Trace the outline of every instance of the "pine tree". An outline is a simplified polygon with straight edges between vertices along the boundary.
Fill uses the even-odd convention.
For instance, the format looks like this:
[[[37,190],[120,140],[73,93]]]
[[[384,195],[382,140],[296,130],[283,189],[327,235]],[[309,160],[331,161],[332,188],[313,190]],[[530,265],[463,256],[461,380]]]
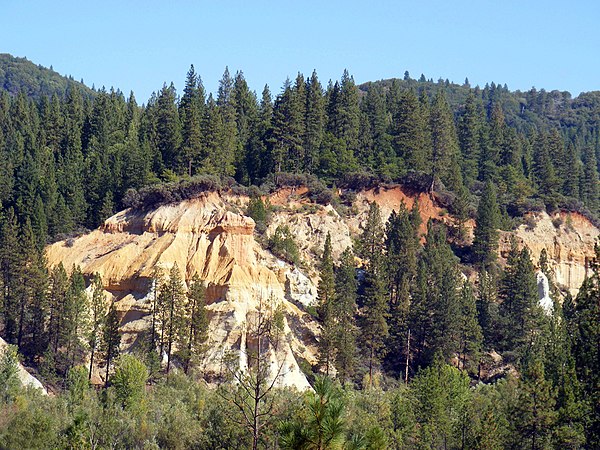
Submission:
[[[581,385],[583,396],[587,401],[590,409],[587,414],[589,418],[585,424],[585,432],[588,446],[592,448],[600,444],[600,383],[600,291],[599,276],[600,272],[599,263],[600,247],[597,243],[595,250],[596,256],[591,265],[591,273],[585,280],[580,289],[575,304],[574,311],[565,312],[568,328],[571,332],[573,337],[573,354],[575,358],[577,378]]]
[[[4,336],[7,342],[13,344],[17,343],[18,325],[18,295],[21,285],[19,274],[21,265],[17,221],[12,208],[9,208],[2,222],[1,232],[0,259],[0,266],[2,273],[2,311],[4,330]]]
[[[91,287],[90,310],[90,320],[91,324],[88,337],[88,343],[90,350],[90,360],[88,374],[88,379],[91,380],[93,368],[95,360],[96,352],[100,344],[103,333],[103,326],[105,322],[106,308],[106,301],[102,281],[99,275],[96,273],[92,280]]]
[[[360,226],[362,231],[357,243],[357,255],[364,260],[366,265],[368,265],[373,257],[382,253],[384,233],[380,209],[376,202],[371,202],[365,224]]]
[[[500,211],[497,202],[497,194],[495,186],[490,180],[485,185],[478,207],[477,213],[476,226],[474,233],[473,250],[474,260],[485,267],[494,262],[497,258],[496,251],[498,244],[499,235],[498,230],[500,223]]]
[[[582,171],[582,165],[579,159],[577,147],[571,142],[567,147],[565,153],[565,160],[563,164],[565,168],[565,173],[562,177],[563,185],[562,191],[565,196],[576,198],[579,198],[579,182]]]
[[[215,166],[221,174],[228,175],[234,175],[235,171],[234,165],[238,146],[238,141],[235,100],[233,94],[234,81],[230,74],[227,66],[219,83],[216,105],[222,128],[222,132],[220,136],[218,148],[216,150],[218,153],[215,158],[217,162]]]
[[[535,141],[534,146],[532,174],[540,194],[546,197],[550,197],[556,192],[558,185],[558,180],[556,176],[556,170],[553,164],[548,143],[548,137],[544,135],[540,134]]]
[[[359,256],[363,259],[365,271],[361,297],[362,301],[362,307],[360,313],[360,323],[362,340],[369,362],[369,387],[372,383],[374,370],[384,354],[385,348],[384,344],[389,332],[386,319],[388,312],[388,300],[386,290],[385,270],[383,258],[383,228],[379,206],[372,201],[367,217],[366,224],[362,227],[363,231],[358,241]]]
[[[29,220],[27,219],[25,224],[22,228],[20,237],[22,265],[20,269],[21,282],[19,292],[20,296],[19,329],[17,343],[25,349],[25,353],[29,355],[32,359],[42,355],[47,347],[47,337],[45,325],[48,314],[48,273],[45,259],[42,252],[38,246]]]
[[[325,106],[323,94],[323,89],[314,70],[312,74],[306,82],[306,95],[305,132],[303,141],[306,171],[313,174],[319,165],[319,151],[323,137],[325,122]]]
[[[478,169],[481,139],[481,131],[482,127],[481,120],[481,114],[477,106],[475,95],[471,91],[465,102],[464,109],[460,117],[458,124],[458,136],[462,157],[462,175],[466,186],[471,186],[474,181],[478,179]]]
[[[253,151],[252,140],[259,118],[259,107],[255,93],[251,92],[242,72],[238,71],[236,74],[232,93],[233,101],[236,111],[237,143],[236,151],[234,160],[236,171],[235,178],[240,182],[245,184],[249,182],[250,174],[246,163],[249,157],[249,152]]]
[[[284,84],[281,94],[277,96],[274,106],[273,113],[272,147],[271,147],[274,172],[290,171],[297,172],[301,170],[303,159],[303,149],[302,147],[304,118],[295,94],[294,90],[288,78]]]
[[[583,172],[581,180],[580,193],[580,198],[592,212],[599,212],[599,179],[596,156],[594,151],[590,146],[585,146],[582,153]]]
[[[460,305],[460,317],[458,330],[459,332],[459,355],[460,365],[462,370],[472,371],[478,364],[483,338],[482,331],[478,321],[476,301],[471,284],[465,280],[459,297]],[[467,367],[467,363],[470,363],[470,367]]]
[[[335,301],[336,309],[335,313],[337,321],[334,339],[335,353],[335,366],[337,370],[339,379],[343,382],[349,380],[354,373],[356,363],[357,329],[355,317],[357,311],[356,300],[358,287],[356,278],[354,257],[349,247],[341,254],[339,266],[335,269]]]
[[[436,95],[431,109],[430,122],[432,137],[433,150],[432,155],[432,175],[434,179],[437,177],[451,190],[457,192],[462,185],[462,177],[459,163],[460,159],[458,141],[451,111],[442,89]]]
[[[526,367],[518,388],[518,402],[515,408],[514,417],[517,430],[521,439],[521,445],[525,448],[535,450],[549,448],[551,432],[556,419],[554,408],[556,400],[551,384],[545,379],[544,367],[540,359],[535,357],[529,357],[532,359],[526,363]]]
[[[65,299],[65,304],[63,308],[63,314],[64,314],[60,331],[62,335],[61,340],[65,346],[64,363],[65,373],[78,362],[82,359],[86,349],[85,347],[87,343],[81,340],[83,335],[87,334],[88,324],[88,310],[89,306],[88,299],[85,289],[85,281],[80,268],[73,266]]]
[[[504,342],[504,347],[508,350],[515,350],[527,344],[531,344],[540,331],[541,310],[538,304],[538,294],[533,265],[528,248],[526,246],[519,252],[514,241],[513,241],[501,283],[500,296],[502,302],[500,306],[500,316],[502,321]]]
[[[110,305],[108,312],[105,317],[103,325],[103,337],[101,342],[100,351],[106,367],[105,378],[105,386],[108,385],[110,368],[112,363],[116,360],[120,352],[121,334],[120,336],[119,329],[120,319],[114,301]]]
[[[409,330],[407,321],[410,305],[412,287],[416,276],[419,245],[416,231],[410,219],[410,213],[402,202],[397,215],[394,210],[390,216],[386,225],[386,251],[385,262],[389,286],[390,318],[390,336],[388,362],[395,370],[399,371],[407,353],[408,330]]]
[[[205,297],[206,290],[204,284],[197,274],[192,277],[192,281],[187,293],[187,301],[185,308],[181,330],[182,334],[179,345],[180,351],[184,364],[184,373],[188,373],[192,361],[196,360],[205,350],[204,345],[208,337],[208,320],[207,313],[205,308],[206,304]]]
[[[204,100],[204,91],[201,80],[196,73],[192,64],[187,74],[185,86],[179,107],[179,115],[181,119],[181,148],[182,166],[187,168],[188,175],[191,176],[193,172],[193,164],[198,160],[202,150],[201,123],[201,119],[203,115]]]
[[[459,284],[459,274],[456,258],[446,240],[446,233],[444,228],[431,222],[428,225],[428,233],[422,257],[419,261],[416,279],[414,285],[409,321],[413,339],[415,355],[415,368],[428,364],[433,360],[433,356],[438,352],[445,358],[449,358],[453,353],[459,350],[459,323],[460,319]]]
[[[430,145],[429,127],[422,109],[423,108],[416,95],[411,89],[401,95],[395,109],[392,120],[392,142],[397,156],[403,158],[406,169],[423,172],[427,172],[429,168],[431,150]]]
[[[478,322],[483,332],[483,342],[486,348],[493,348],[497,342],[498,308],[498,293],[496,277],[493,272],[482,268],[479,272],[479,285],[477,303]]]
[[[319,341],[319,363],[324,368],[326,375],[329,375],[329,371],[335,359],[335,348],[334,344],[336,327],[337,314],[335,302],[335,285],[331,243],[331,236],[328,232],[325,242],[320,264],[319,280],[317,294],[317,309],[322,328],[321,337]]]
[[[156,119],[157,149],[166,168],[177,171],[177,165],[180,160],[178,153],[180,147],[181,135],[181,131],[180,120],[176,104],[176,91],[172,82],[170,86],[164,85],[159,94],[156,106]]]
[[[167,375],[170,370],[173,345],[175,343],[177,336],[180,332],[183,313],[183,304],[185,296],[184,287],[177,264],[175,262],[169,273],[169,277],[164,283],[160,291],[160,298],[159,305],[161,320],[161,335],[165,338],[160,340],[166,345],[167,368],[166,369]],[[163,345],[161,345],[161,354],[162,356]]]

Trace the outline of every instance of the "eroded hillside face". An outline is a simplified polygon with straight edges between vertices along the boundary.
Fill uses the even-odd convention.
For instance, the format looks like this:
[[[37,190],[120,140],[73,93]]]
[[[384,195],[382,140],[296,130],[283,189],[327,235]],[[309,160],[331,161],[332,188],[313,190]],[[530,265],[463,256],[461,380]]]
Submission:
[[[500,241],[500,255],[506,257],[510,248],[510,237],[513,233],[519,246],[526,245],[530,250],[534,264],[538,263],[541,253],[545,249],[549,259],[549,265],[552,270],[552,277],[561,289],[567,290],[575,297],[586,275],[589,263],[595,256],[594,245],[600,235],[600,231],[588,219],[577,213],[557,213],[551,216],[544,212],[529,215],[530,225],[524,224],[520,226],[512,233],[502,233]]]
[[[205,282],[210,323],[208,349],[201,369],[210,378],[222,375],[224,355],[232,352],[239,355],[240,370],[248,368],[243,349],[250,345],[247,331],[260,305],[266,301],[282,306],[285,314],[283,344],[269,353],[274,376],[278,367],[283,368],[279,383],[305,390],[309,385],[297,362],[303,359],[312,364],[316,364],[316,344],[319,332],[318,324],[307,311],[307,306],[315,303],[318,278],[318,259],[328,232],[332,237],[333,256],[336,260],[359,232],[371,200],[379,203],[384,221],[403,202],[409,209],[418,198],[423,234],[429,219],[452,221],[426,194],[412,195],[398,186],[360,192],[342,217],[332,206],[321,206],[307,202],[305,190],[282,190],[268,198],[275,207],[267,233],[271,234],[278,225],[288,225],[300,249],[302,265],[294,267],[276,258],[257,241],[254,221],[243,214],[248,197],[211,193],[176,204],[162,206],[150,212],[123,211],[108,219],[102,227],[75,240],[58,242],[48,247],[47,258],[51,267],[62,262],[67,270],[77,264],[87,276],[100,273],[106,290],[115,300],[122,317],[120,330],[123,334],[123,350],[133,348],[150,327],[152,273],[158,266],[166,275],[176,262],[183,278],[188,283],[196,272]],[[574,214],[560,225],[545,213],[536,217],[536,226],[531,230],[522,225],[516,232],[517,240],[531,249],[536,263],[542,250],[547,249],[556,282],[575,292],[585,277],[586,260],[593,256],[594,243],[600,232],[583,217]],[[508,249],[508,235],[502,234],[499,253],[504,256]]]

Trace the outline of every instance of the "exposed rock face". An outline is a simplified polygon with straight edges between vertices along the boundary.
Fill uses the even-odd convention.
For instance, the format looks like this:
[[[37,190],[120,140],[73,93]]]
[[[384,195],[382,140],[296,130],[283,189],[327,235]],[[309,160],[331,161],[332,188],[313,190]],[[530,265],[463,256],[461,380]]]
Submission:
[[[276,258],[255,240],[254,221],[241,213],[248,199],[242,196],[210,194],[147,212],[125,210],[108,219],[101,228],[69,242],[59,242],[47,247],[47,257],[51,267],[62,262],[67,270],[77,264],[87,276],[99,273],[109,294],[113,296],[122,315],[121,328],[124,350],[136,345],[150,327],[150,310],[152,295],[151,279],[156,266],[167,273],[176,262],[183,278],[188,282],[196,272],[207,283],[207,299],[210,321],[208,349],[202,368],[209,377],[221,374],[223,356],[229,352],[238,353],[241,370],[247,367],[244,350],[253,346],[246,327],[255,319],[258,306],[268,300],[284,309],[284,340],[276,352],[271,349],[269,355],[273,369],[282,367],[281,384],[306,389],[309,385],[298,364],[300,358],[315,364],[319,326],[305,310],[316,301],[319,259],[328,231],[332,238],[332,252],[336,260],[360,232],[371,201],[379,203],[383,221],[403,203],[410,209],[418,199],[424,234],[428,219],[451,222],[451,218],[425,194],[414,194],[397,186],[364,191],[357,194],[349,214],[342,215],[331,206],[320,206],[307,202],[306,189],[282,190],[268,198],[275,208],[267,233],[271,235],[279,224],[289,227],[300,249],[302,263],[300,268],[293,267]],[[594,255],[594,244],[600,231],[578,214],[550,216],[541,212],[533,218],[534,227],[521,226],[514,233],[519,243],[530,248],[534,262],[538,262],[542,249],[546,250],[555,281],[575,295],[585,276],[587,263]],[[509,233],[502,233],[499,254],[505,258],[509,249]],[[549,305],[545,293],[541,298]]]
[[[277,260],[257,244],[253,236],[254,220],[232,211],[233,205],[225,205],[222,198],[215,194],[209,194],[199,198],[161,207],[151,212],[145,213],[126,210],[108,219],[103,227],[77,239],[70,244],[59,242],[47,247],[47,257],[51,267],[61,262],[68,269],[78,264],[85,275],[100,274],[107,291],[115,297],[123,317],[120,331],[124,334],[123,347],[131,347],[149,326],[151,280],[154,268],[159,267],[167,271],[177,262],[183,279],[189,281],[196,272],[207,283],[207,300],[210,319],[209,346],[204,365],[206,372],[218,375],[222,369],[223,355],[230,351],[239,352],[246,341],[246,326],[252,319],[260,302],[269,300],[283,305],[285,312],[285,341],[277,353],[272,352],[273,366],[278,367],[283,364],[281,383],[303,389],[309,386],[298,366],[296,356],[315,363],[315,336],[318,332],[318,327],[306,312],[293,303],[295,291],[286,296],[286,278],[291,268]],[[240,365],[245,362],[241,351]]]
[[[526,245],[531,251],[532,260],[537,263],[544,248],[547,253],[554,280],[561,288],[568,289],[572,295],[576,295],[586,275],[589,262],[595,257],[594,246],[600,232],[589,220],[579,214],[561,212],[550,216],[544,212],[531,214],[531,222],[534,226],[522,225],[513,233],[519,245]],[[500,255],[506,257],[510,248],[510,233],[503,233],[500,240]]]
[[[32,375],[20,364],[18,366],[18,376],[21,383],[24,387],[31,387],[39,390],[43,395],[47,395],[47,391],[39,380]],[[9,345],[0,337],[0,355],[4,354],[5,348]]]

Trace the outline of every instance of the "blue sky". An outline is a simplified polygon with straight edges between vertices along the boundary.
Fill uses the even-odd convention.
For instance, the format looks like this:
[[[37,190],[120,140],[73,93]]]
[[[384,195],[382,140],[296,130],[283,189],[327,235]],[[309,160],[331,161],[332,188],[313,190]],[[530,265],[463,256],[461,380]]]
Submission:
[[[180,93],[190,64],[194,64],[208,90],[215,92],[226,64],[232,72],[242,70],[251,88],[259,93],[267,82],[274,94],[278,93],[286,77],[294,78],[299,70],[308,76],[315,68],[324,85],[328,79],[338,79],[346,67],[359,82],[402,76],[406,69],[415,79],[423,72],[427,78],[445,78],[462,83],[467,76],[472,85],[489,82],[506,83],[512,89],[538,88],[567,90],[575,95],[582,91],[600,90],[600,1],[485,0],[375,1],[205,1],[107,0],[100,2],[2,0],[0,10],[0,51],[27,58],[95,86],[117,87],[126,93],[133,89],[140,104],[165,82],[173,81]]]

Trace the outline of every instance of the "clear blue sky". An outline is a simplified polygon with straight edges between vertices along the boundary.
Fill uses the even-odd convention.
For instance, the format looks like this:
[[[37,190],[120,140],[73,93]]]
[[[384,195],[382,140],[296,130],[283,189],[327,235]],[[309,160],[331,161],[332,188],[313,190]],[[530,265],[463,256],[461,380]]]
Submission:
[[[548,1],[537,0],[469,1],[458,0],[364,1],[202,1],[107,0],[100,2],[2,0],[0,8],[0,51],[27,58],[95,86],[117,87],[126,93],[133,89],[140,104],[165,82],[173,81],[180,93],[190,64],[194,64],[208,90],[214,92],[226,64],[232,73],[241,69],[252,89],[260,93],[266,82],[276,95],[287,76],[293,79],[299,70],[308,76],[315,68],[323,83],[340,77],[345,67],[359,82],[402,76],[406,69],[415,79],[423,72],[427,78],[445,78],[462,83],[467,76],[472,85],[489,82],[506,83],[512,89],[538,88],[567,90],[575,95],[582,91],[600,90],[600,2],[594,0]]]

